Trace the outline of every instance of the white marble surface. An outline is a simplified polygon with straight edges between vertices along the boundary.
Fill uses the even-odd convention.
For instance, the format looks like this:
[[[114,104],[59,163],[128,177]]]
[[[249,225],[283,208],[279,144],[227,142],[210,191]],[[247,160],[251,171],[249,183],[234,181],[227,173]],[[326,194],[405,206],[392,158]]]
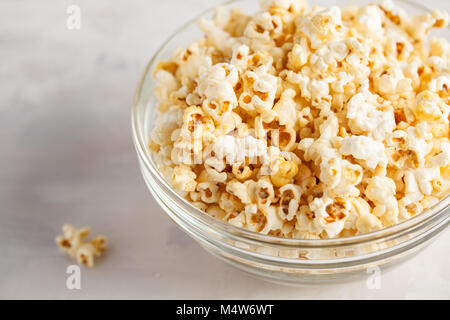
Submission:
[[[448,230],[435,242],[411,260],[383,275],[380,290],[368,290],[364,281],[323,286],[283,287],[256,280],[212,257],[185,235],[168,219],[149,194],[140,175],[130,133],[130,109],[137,81],[147,61],[164,39],[185,21],[218,1],[197,0],[139,1],[74,0],[70,1],[1,1],[0,52],[2,85],[0,93],[0,298],[223,298],[252,299],[358,298],[368,299],[389,298],[450,298],[450,234]],[[56,248],[54,237],[66,221],[77,226],[91,225],[95,233],[106,234],[110,240],[109,250],[94,269],[82,269],[82,289],[70,291],[65,288],[66,267],[73,262]],[[69,4],[79,4],[82,15],[81,31],[66,30],[66,9]],[[449,6],[448,1],[426,1],[430,5]]]

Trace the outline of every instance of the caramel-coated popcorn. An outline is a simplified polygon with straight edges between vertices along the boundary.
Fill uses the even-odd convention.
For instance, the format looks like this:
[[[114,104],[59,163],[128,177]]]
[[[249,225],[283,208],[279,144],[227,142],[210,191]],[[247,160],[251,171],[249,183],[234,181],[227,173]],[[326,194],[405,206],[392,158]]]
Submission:
[[[199,24],[206,37],[174,52],[172,60],[158,63],[154,75],[159,114],[150,136],[149,146],[164,176],[181,195],[209,215],[255,232],[288,238],[314,239],[350,236],[380,230],[416,215],[448,195],[450,186],[449,99],[450,75],[450,45],[447,40],[428,36],[431,29],[447,27],[449,18],[446,12],[435,10],[416,16],[409,15],[390,0],[364,7],[308,7],[304,0],[264,0],[258,13],[249,17],[237,9],[229,11],[219,7],[212,19],[202,19]]]

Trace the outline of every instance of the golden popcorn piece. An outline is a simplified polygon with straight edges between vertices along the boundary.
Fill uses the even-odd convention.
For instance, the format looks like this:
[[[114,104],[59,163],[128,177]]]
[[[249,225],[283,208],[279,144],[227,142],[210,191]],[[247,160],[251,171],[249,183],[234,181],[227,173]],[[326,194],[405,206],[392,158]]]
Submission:
[[[91,240],[87,241],[86,240],[90,233],[90,227],[84,227],[79,230],[68,224],[64,224],[62,228],[63,234],[62,236],[57,236],[55,240],[59,247],[66,252],[73,258],[77,260],[78,264],[82,264],[90,267],[94,267],[94,258],[99,256],[106,250],[107,239],[103,236],[98,236]]]
[[[442,119],[442,113],[439,107],[440,102],[440,98],[438,94],[432,92],[427,90],[425,90],[418,95],[415,102],[413,111],[418,120],[431,121],[436,121]]]
[[[270,175],[271,180],[274,186],[279,187],[281,187],[291,182],[293,178],[297,175],[298,171],[298,166],[296,162],[292,161],[284,161],[282,160],[277,166],[276,170]]]

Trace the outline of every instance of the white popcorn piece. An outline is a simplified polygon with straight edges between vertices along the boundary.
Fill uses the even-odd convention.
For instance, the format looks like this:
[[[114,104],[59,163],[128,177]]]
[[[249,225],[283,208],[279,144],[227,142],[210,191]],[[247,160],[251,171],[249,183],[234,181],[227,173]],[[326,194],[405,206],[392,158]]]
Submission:
[[[445,28],[448,24],[449,20],[449,16],[447,12],[439,10],[433,10],[430,12],[428,12],[422,15],[417,16],[413,16],[407,27],[409,34],[419,40],[423,40],[432,28]]]
[[[294,43],[292,49],[288,54],[288,68],[289,68],[296,71],[300,71],[301,67],[302,67],[307,63],[309,58],[311,54],[311,52],[308,46],[306,38],[302,38],[300,42],[301,43]]]
[[[175,167],[172,173],[172,180],[174,188],[175,188],[182,192],[183,191],[187,192],[192,191],[194,191],[197,184],[196,180],[195,182],[196,175],[189,166],[185,165],[181,165]]]
[[[375,206],[373,213],[375,216],[379,217],[385,226],[389,226],[394,224],[398,222],[398,213],[399,213],[397,201],[395,197],[396,191],[396,187],[395,182],[391,179],[387,177],[381,176],[373,176],[369,181],[365,191],[367,198],[374,202]]]
[[[231,181],[227,183],[226,190],[226,191],[240,199],[243,204],[250,204],[252,203],[252,199],[250,193],[251,193],[249,185],[249,183],[253,183],[253,181],[247,181],[244,183],[242,183],[236,180],[231,180]]]
[[[341,12],[339,8],[334,6],[317,12],[311,16],[301,17],[297,23],[297,27],[311,42],[311,47],[315,49],[319,48],[323,43],[325,41],[334,37],[337,37],[345,31],[341,18]]]
[[[357,16],[356,27],[363,33],[369,34],[370,36],[374,36],[380,38],[384,32],[382,24],[382,11],[378,7],[373,5],[368,6],[360,9]]]
[[[154,77],[156,82],[155,89],[155,93],[157,100],[161,103],[165,103],[169,100],[171,92],[175,91],[179,88],[179,83],[174,75],[164,70],[159,70]]]
[[[388,199],[394,196],[396,192],[396,186],[393,180],[387,177],[379,176],[375,176],[370,179],[366,189],[365,194],[369,199],[377,203],[383,203]]]
[[[241,228],[246,226],[246,216],[244,212],[241,212],[236,216],[228,220],[228,223],[237,227],[241,227]]]
[[[177,107],[173,107],[165,112],[158,115],[158,119],[156,121],[156,125],[153,129],[150,136],[154,143],[161,145],[166,144],[170,139],[173,131],[178,128],[178,124],[182,121],[183,111]]]
[[[300,199],[302,192],[301,188],[299,186],[292,184],[286,184],[280,188],[280,202],[279,200],[280,205],[278,208],[278,213],[281,218],[282,216],[284,220],[291,221],[296,215],[299,207]]]
[[[269,178],[267,177],[261,177],[256,183],[255,187],[255,191],[254,191],[256,196],[258,207],[269,207],[271,204],[275,199],[275,194],[273,186]]]
[[[286,89],[282,94],[279,101],[275,105],[273,108],[273,112],[278,116],[280,126],[281,125],[285,125],[289,127],[294,127],[296,120],[296,103],[294,99],[296,95],[295,91],[291,89]]]
[[[268,234],[272,230],[279,230],[283,227],[283,222],[276,212],[274,207],[259,208],[254,204],[252,205],[247,205],[245,208],[245,214],[246,218],[247,226],[249,230],[258,232],[264,234]]]
[[[202,182],[197,184],[196,189],[200,194],[200,199],[205,203],[216,203],[220,198],[220,193],[217,184],[210,182]]]
[[[379,230],[383,228],[383,224],[378,217],[371,213],[371,209],[369,204],[364,199],[360,198],[349,198],[350,208],[350,215],[346,222],[346,226],[350,221],[351,223],[349,227],[357,229],[357,233],[360,234],[371,232]]]
[[[222,192],[220,199],[218,203],[219,207],[227,213],[226,217],[225,218],[227,219],[234,215],[236,215],[243,210],[244,206],[240,200],[235,196],[231,194],[226,192]]]
[[[363,170],[361,166],[349,162],[349,161],[338,158],[335,158],[328,161],[322,161],[320,168],[320,180],[329,188],[329,192],[337,196],[358,196],[360,192],[356,187],[361,181],[363,176]]]
[[[448,142],[443,142],[442,144],[441,142],[441,147],[442,151],[438,154],[432,157],[428,163],[428,167],[432,168],[441,167],[445,167],[449,165],[450,165],[450,143]]]
[[[272,15],[267,12],[261,12],[256,14],[253,20],[249,22],[244,32],[244,36],[250,40],[250,48],[256,51],[263,49],[265,44],[270,44],[272,38],[280,35],[283,29],[283,23],[280,17],[276,15]]]
[[[247,71],[243,77],[247,77],[252,84],[249,92],[244,92],[240,95],[239,100],[239,105],[243,108],[249,111],[254,111],[263,112],[272,109],[274,103],[275,97],[277,90],[277,78],[270,74],[263,74],[261,69],[257,69],[256,72],[251,71]]]
[[[233,88],[236,84],[238,80],[238,71],[234,66],[223,63],[221,64],[217,64],[200,73],[198,83],[198,91],[199,95],[204,97],[202,107],[206,113],[213,117],[217,121],[227,117],[238,104],[236,95]]]
[[[444,108],[439,96],[437,93],[429,91],[422,91],[417,97],[415,102],[413,106],[413,111],[416,117],[420,121],[435,121],[444,118],[441,108],[442,109]]]
[[[433,168],[423,168],[415,169],[413,172],[421,193],[424,195],[431,195],[431,194],[433,190],[432,182],[434,179],[438,179],[440,176],[440,171],[439,167],[435,167]]]
[[[406,129],[407,135],[407,149],[411,151],[413,155],[413,162],[415,167],[422,167],[424,164],[426,155],[430,152],[431,146],[428,142],[431,138],[431,134],[427,133],[422,133],[421,130],[421,124],[419,124],[415,127],[410,127]],[[422,122],[423,125],[426,125],[426,122]]]
[[[326,197],[321,198],[315,198],[310,204],[310,209],[314,212],[315,216],[314,220],[327,234],[331,238],[337,237],[343,229],[345,224],[345,222],[349,215],[348,211],[349,209],[349,203],[342,198],[336,198],[334,199]]]
[[[235,46],[233,50],[231,62],[230,63],[240,70],[245,70],[248,66],[249,57],[250,53],[250,49],[247,45],[243,44],[242,45],[236,46]]]
[[[354,135],[354,136],[344,138],[341,145],[340,152],[344,155],[351,155],[357,159],[364,160],[366,164],[369,169],[374,169],[378,166],[385,168],[388,162],[385,152],[385,146],[380,142],[372,139],[372,138],[364,136],[358,136]]]
[[[366,97],[363,93],[359,93],[352,97],[348,104],[347,118],[349,119],[349,126],[355,134],[367,133],[374,138],[378,140],[383,140],[388,133],[395,129],[395,121],[393,111],[380,111],[372,104],[366,101]]]

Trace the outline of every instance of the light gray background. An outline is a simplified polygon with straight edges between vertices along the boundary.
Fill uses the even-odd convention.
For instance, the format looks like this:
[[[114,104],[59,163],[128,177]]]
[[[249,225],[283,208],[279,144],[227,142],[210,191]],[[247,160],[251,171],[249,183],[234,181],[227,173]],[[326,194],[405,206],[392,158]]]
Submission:
[[[139,1],[77,1],[2,1],[0,5],[0,133],[0,298],[223,298],[252,299],[357,298],[450,298],[450,232],[446,231],[439,239],[411,260],[383,275],[380,290],[368,290],[364,281],[323,286],[287,287],[270,284],[254,279],[214,258],[179,230],[159,208],[147,190],[140,175],[130,133],[130,110],[135,88],[146,63],[163,41],[185,21],[220,1],[195,0]],[[94,233],[107,235],[110,241],[109,250],[93,269],[82,269],[82,290],[68,291],[65,286],[67,266],[74,262],[58,250],[53,239],[65,222],[76,226],[91,225]],[[82,14],[81,30],[69,31],[66,26],[68,4],[79,4]],[[449,7],[449,1],[426,1],[431,6]]]

